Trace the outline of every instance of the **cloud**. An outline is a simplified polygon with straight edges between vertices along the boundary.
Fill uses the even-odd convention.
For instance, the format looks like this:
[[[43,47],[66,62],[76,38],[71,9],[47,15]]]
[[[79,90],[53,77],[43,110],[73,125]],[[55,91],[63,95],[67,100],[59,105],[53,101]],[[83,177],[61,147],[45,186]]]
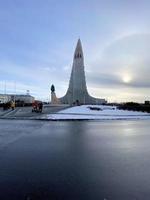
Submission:
[[[136,34],[138,35],[133,35],[122,38],[118,40],[116,40],[105,49],[99,59],[95,60],[95,62],[93,62],[91,70],[88,67],[87,74],[87,78],[90,83],[90,84],[107,86],[126,87],[141,88],[145,88],[150,87],[150,81],[149,77],[150,71],[150,60],[149,56],[150,48],[150,34]],[[130,82],[128,84],[123,81],[123,77],[127,74],[132,78]]]

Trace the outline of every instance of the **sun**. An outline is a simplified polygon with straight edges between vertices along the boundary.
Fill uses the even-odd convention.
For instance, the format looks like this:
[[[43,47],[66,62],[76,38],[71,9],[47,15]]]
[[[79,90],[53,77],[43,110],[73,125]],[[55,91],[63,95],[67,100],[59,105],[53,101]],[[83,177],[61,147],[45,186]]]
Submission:
[[[131,76],[126,74],[127,75],[124,75],[122,79],[124,83],[130,83],[131,81]]]

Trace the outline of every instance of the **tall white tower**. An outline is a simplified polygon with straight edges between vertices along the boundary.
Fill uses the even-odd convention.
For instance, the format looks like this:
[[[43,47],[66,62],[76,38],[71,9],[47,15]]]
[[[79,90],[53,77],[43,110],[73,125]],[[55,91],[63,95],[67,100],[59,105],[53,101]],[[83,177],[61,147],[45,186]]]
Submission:
[[[81,104],[99,104],[106,103],[105,99],[99,99],[92,97],[89,95],[87,90],[86,83],[84,67],[84,57],[81,42],[79,38],[78,40],[74,54],[73,61],[72,70],[69,85],[69,87],[65,96],[59,99],[61,103],[68,104],[73,104],[73,103],[78,101]]]

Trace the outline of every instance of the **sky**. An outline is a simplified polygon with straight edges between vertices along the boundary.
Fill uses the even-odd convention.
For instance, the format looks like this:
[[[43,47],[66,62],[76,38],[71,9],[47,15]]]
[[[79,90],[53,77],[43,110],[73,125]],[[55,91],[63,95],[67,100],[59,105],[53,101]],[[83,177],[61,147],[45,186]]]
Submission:
[[[105,98],[110,102],[118,102],[133,101],[142,102],[146,100],[150,100],[150,22],[150,0],[66,0],[0,0],[0,93],[9,93],[26,94],[27,90],[38,99],[50,101],[50,88],[53,83],[55,86],[57,98],[63,96],[66,92],[68,87],[72,65],[74,50],[79,36],[82,43],[84,55],[85,70],[87,86],[90,95],[101,98]]]

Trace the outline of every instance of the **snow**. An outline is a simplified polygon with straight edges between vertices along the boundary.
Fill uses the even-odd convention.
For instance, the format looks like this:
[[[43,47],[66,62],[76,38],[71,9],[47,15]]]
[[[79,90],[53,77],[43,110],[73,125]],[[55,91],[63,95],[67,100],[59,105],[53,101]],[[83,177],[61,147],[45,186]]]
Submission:
[[[142,112],[128,111],[116,109],[118,108],[116,106],[112,106],[94,105],[83,105],[81,106],[77,106],[69,108],[66,109],[61,111],[56,114],[53,114],[47,115],[47,119],[56,120],[72,120],[70,119],[89,120],[101,120],[126,119],[150,119],[150,114]],[[93,110],[94,109],[100,109],[98,110]],[[89,108],[92,108],[92,111],[91,109]]]

